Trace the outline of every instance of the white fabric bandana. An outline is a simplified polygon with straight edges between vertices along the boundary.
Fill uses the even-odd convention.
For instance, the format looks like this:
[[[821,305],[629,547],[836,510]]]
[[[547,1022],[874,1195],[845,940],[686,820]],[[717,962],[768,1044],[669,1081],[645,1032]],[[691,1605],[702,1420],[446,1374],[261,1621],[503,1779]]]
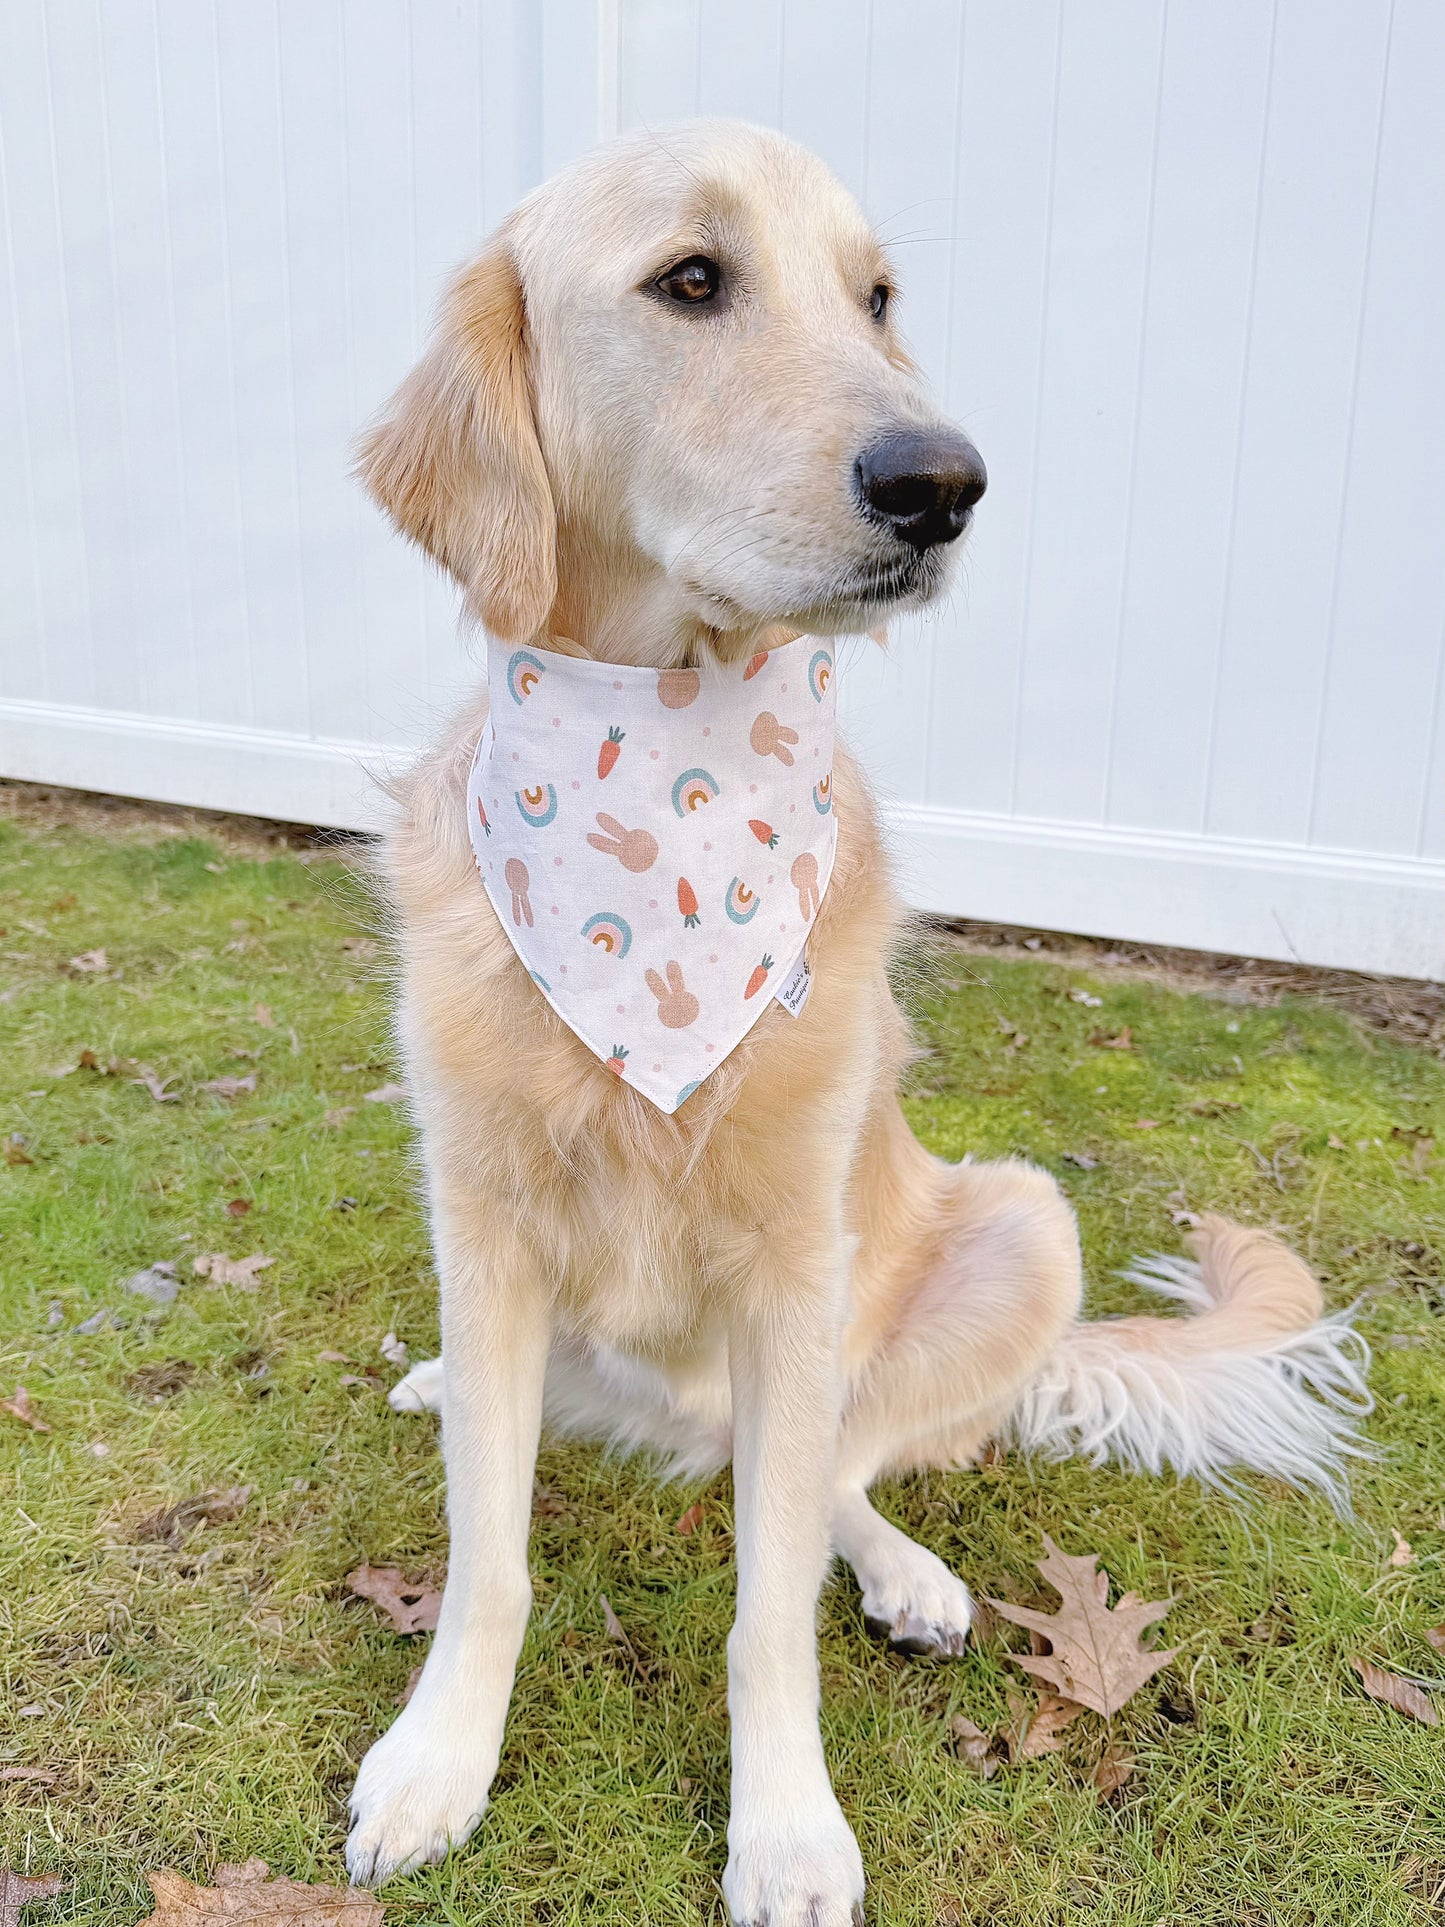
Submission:
[[[490,714],[472,765],[467,794],[468,829],[484,886],[524,965],[555,1012],[608,1067],[666,1112],[674,1112],[743,1039],[774,996],[788,990],[787,1008],[801,1009],[805,942],[831,878],[836,840],[832,785],[835,703],[833,649],[806,636],[742,664],[665,670],[624,667],[488,642]]]

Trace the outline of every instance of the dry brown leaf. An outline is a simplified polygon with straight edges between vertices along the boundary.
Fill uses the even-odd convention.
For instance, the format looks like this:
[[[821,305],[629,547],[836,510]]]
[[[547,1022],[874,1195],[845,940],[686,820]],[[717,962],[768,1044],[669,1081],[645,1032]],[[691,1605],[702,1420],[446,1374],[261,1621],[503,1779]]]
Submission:
[[[436,1630],[442,1596],[441,1591],[422,1582],[408,1580],[397,1568],[379,1568],[364,1564],[352,1570],[346,1577],[346,1583],[351,1592],[380,1606],[398,1633],[411,1634]]]
[[[19,1927],[21,1911],[34,1902],[52,1897],[64,1889],[66,1882],[58,1876],[27,1877],[6,1869],[0,1869],[0,1927]]]
[[[620,1649],[640,1681],[647,1682],[651,1676],[651,1670],[638,1653],[606,1595],[599,1595],[607,1635]]]
[[[233,1260],[221,1253],[199,1255],[193,1262],[193,1270],[196,1275],[208,1278],[214,1286],[236,1286],[246,1290],[258,1289],[257,1274],[276,1261],[259,1253],[243,1259]]]
[[[271,1029],[276,1028],[276,1021],[270,1006],[263,1003],[257,1003],[253,1010],[253,1021],[260,1027]]]
[[[332,1108],[325,1111],[322,1122],[325,1127],[336,1129],[341,1128],[347,1120],[356,1114],[356,1107],[347,1105]]]
[[[1061,1750],[1059,1733],[1086,1709],[1080,1701],[1052,1694],[1041,1694],[1037,1709],[1032,1709],[1022,1697],[1010,1692],[1007,1697],[1011,1719],[1002,1734],[1011,1764],[1023,1759],[1038,1758]]]
[[[34,1160],[27,1149],[27,1140],[22,1134],[10,1134],[4,1141],[4,1157],[7,1164],[15,1167],[34,1164]]]
[[[410,1701],[413,1696],[422,1676],[423,1666],[419,1665],[410,1669],[403,1691],[397,1697],[395,1703],[398,1707],[405,1707]]]
[[[1042,1680],[1063,1698],[1078,1701],[1109,1718],[1176,1655],[1178,1648],[1155,1652],[1140,1644],[1144,1631],[1161,1620],[1173,1601],[1148,1602],[1126,1593],[1112,1609],[1108,1603],[1108,1573],[1098,1569],[1098,1554],[1072,1556],[1062,1553],[1045,1534],[1046,1557],[1038,1563],[1041,1575],[1061,1596],[1061,1609],[1052,1614],[992,1599],[988,1602],[1001,1617],[1045,1637],[1053,1649],[1046,1655],[1009,1654],[1012,1661]]]
[[[407,1095],[407,1088],[403,1083],[389,1082],[365,1094],[365,1101],[376,1103],[393,1103],[405,1099]]]
[[[324,1349],[317,1354],[318,1362],[350,1364],[354,1361],[346,1354],[337,1350],[329,1349]]]
[[[1390,1528],[1395,1544],[1387,1562],[1388,1566],[1395,1568],[1405,1567],[1415,1562],[1416,1556],[1411,1545],[1395,1527]]]
[[[1147,1118],[1136,1119],[1133,1128],[1140,1130],[1151,1130],[1160,1128],[1160,1121]]]
[[[203,1923],[231,1923],[233,1927],[382,1927],[384,1906],[364,1889],[303,1884],[281,1876],[272,1878],[266,1861],[254,1858],[239,1866],[218,1866],[212,1887],[202,1887],[167,1867],[147,1874],[156,1902],[155,1910],[138,1927],[202,1927]]]
[[[1117,1033],[1111,1036],[1101,1032],[1094,1033],[1088,1040],[1089,1045],[1096,1048],[1125,1051],[1133,1048],[1132,1028],[1126,1025]]]
[[[248,1503],[253,1488],[248,1485],[204,1492],[184,1499],[145,1518],[136,1526],[133,1537],[138,1540],[157,1540],[177,1549],[198,1525],[230,1521],[238,1517]]]
[[[35,1412],[29,1391],[23,1384],[18,1384],[12,1397],[0,1401],[0,1410],[8,1414],[38,1432],[49,1433],[54,1429]]]
[[[1093,1783],[1098,1790],[1101,1799],[1106,1799],[1123,1788],[1132,1775],[1135,1764],[1135,1756],[1121,1741],[1112,1740],[1106,1747],[1091,1776]]]
[[[253,1207],[251,1200],[244,1198],[233,1198],[227,1202],[224,1208],[227,1216],[234,1218],[239,1218],[249,1215]]]
[[[254,1093],[257,1087],[257,1080],[255,1072],[242,1077],[227,1074],[205,1082],[199,1086],[200,1090],[211,1092],[226,1100],[231,1100],[243,1094]]]
[[[53,1785],[57,1783],[57,1774],[41,1767],[8,1765],[0,1768],[0,1782],[32,1782],[45,1785]]]
[[[163,1079],[148,1065],[136,1061],[121,1067],[132,1071],[131,1081],[145,1088],[154,1101],[162,1103],[180,1101],[180,1091],[170,1091],[169,1086],[175,1079]]]
[[[676,1521],[675,1531],[682,1536],[691,1536],[703,1520],[705,1509],[703,1503],[699,1501],[690,1506]]]
[[[965,1715],[956,1715],[950,1728],[956,1754],[967,1768],[985,1780],[991,1779],[1002,1764],[1000,1757],[993,1749],[989,1736]]]
[[[1359,1656],[1353,1656],[1350,1662],[1360,1676],[1364,1689],[1369,1696],[1430,1727],[1439,1725],[1439,1712],[1430,1696],[1411,1681],[1384,1670]]]
[[[107,972],[110,968],[105,948],[101,947],[76,955],[68,960],[68,968],[78,974],[101,974]]]
[[[1424,1634],[1425,1641],[1436,1651],[1445,1653],[1445,1624],[1427,1629]]]

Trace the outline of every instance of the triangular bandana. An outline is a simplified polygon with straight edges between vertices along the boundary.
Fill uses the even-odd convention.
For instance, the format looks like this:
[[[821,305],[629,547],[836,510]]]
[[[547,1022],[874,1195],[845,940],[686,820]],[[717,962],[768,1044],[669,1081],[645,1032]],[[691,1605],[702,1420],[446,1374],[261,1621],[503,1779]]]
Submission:
[[[674,1112],[741,1041],[794,971],[831,877],[836,840],[832,787],[835,704],[833,648],[806,636],[740,664],[664,670],[624,667],[491,642],[488,651],[490,714],[472,765],[467,794],[468,826],[479,871],[497,915],[536,984],[558,1015],[608,1067],[666,1112]]]

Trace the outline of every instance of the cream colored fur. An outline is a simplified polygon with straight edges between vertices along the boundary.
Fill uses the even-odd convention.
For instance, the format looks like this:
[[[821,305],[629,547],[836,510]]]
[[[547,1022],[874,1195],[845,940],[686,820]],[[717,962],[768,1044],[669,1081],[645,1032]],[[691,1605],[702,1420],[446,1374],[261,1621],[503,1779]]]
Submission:
[[[399,1031],[425,1156],[446,1358],[413,1370],[393,1402],[442,1411],[452,1554],[440,1625],[416,1694],[363,1764],[353,1799],[352,1876],[373,1883],[464,1840],[485,1808],[529,1604],[526,1546],[534,1458],[541,1426],[660,1452],[693,1472],[732,1461],[737,1503],[738,1615],[728,1649],[734,1788],[724,1889],[734,1921],[761,1927],[841,1927],[862,1917],[862,1862],[830,1786],[819,1736],[814,1606],[833,1551],[854,1568],[868,1617],[901,1643],[940,1653],[961,1649],[971,1608],[963,1582],[872,1510],[866,1489],[884,1468],[964,1464],[996,1433],[1217,1475],[1231,1458],[1327,1484],[1350,1442],[1344,1415],[1303,1388],[1345,1401],[1362,1390],[1307,1271],[1273,1238],[1211,1221],[1200,1274],[1170,1273],[1201,1319],[1079,1324],[1080,1257],[1073,1214],[1049,1175],[1021,1161],[950,1166],[922,1151],[893,1094],[909,1045],[884,972],[900,919],[872,798],[846,754],[836,763],[837,865],[811,943],[816,987],[799,1020],[776,1008],[673,1118],[619,1082],[553,1015],[522,970],[477,880],[463,813],[465,774],[486,712],[480,696],[402,783],[387,856],[403,963]],[[818,161],[771,134],[723,123],[615,142],[531,198],[452,291],[428,356],[362,445],[361,474],[398,524],[458,577],[474,610],[502,635],[643,665],[743,654],[805,629],[857,634],[945,586],[950,550],[900,581],[884,536],[857,513],[851,464],[868,437],[936,417],[894,333],[869,313],[869,291],[892,276],[859,211]],[[673,261],[697,251],[725,260],[733,295],[721,316],[670,312],[649,286]],[[1273,1401],[1262,1429],[1226,1412],[1229,1390]]]

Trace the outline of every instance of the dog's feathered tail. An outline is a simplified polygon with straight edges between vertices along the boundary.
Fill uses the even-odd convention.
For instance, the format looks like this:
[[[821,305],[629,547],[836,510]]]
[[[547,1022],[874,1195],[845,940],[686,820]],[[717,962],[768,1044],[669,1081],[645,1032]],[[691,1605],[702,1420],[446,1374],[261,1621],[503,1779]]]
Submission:
[[[1370,1451],[1355,1424],[1372,1406],[1365,1379],[1369,1350],[1345,1313],[1323,1318],[1320,1288],[1304,1264],[1276,1237],[1209,1214],[1188,1237],[1193,1256],[1140,1259],[1127,1277],[1180,1303],[1191,1315],[1179,1318],[1131,1317],[1077,1322],[1065,1333],[1009,1418],[1005,1431],[1011,1445],[1057,1457],[1081,1455],[1098,1464],[1112,1458],[1130,1468],[1158,1472],[1165,1466],[1213,1484],[1227,1484],[1230,1471],[1249,1467],[1300,1487],[1321,1489],[1338,1509],[1347,1510],[1346,1464]]]

